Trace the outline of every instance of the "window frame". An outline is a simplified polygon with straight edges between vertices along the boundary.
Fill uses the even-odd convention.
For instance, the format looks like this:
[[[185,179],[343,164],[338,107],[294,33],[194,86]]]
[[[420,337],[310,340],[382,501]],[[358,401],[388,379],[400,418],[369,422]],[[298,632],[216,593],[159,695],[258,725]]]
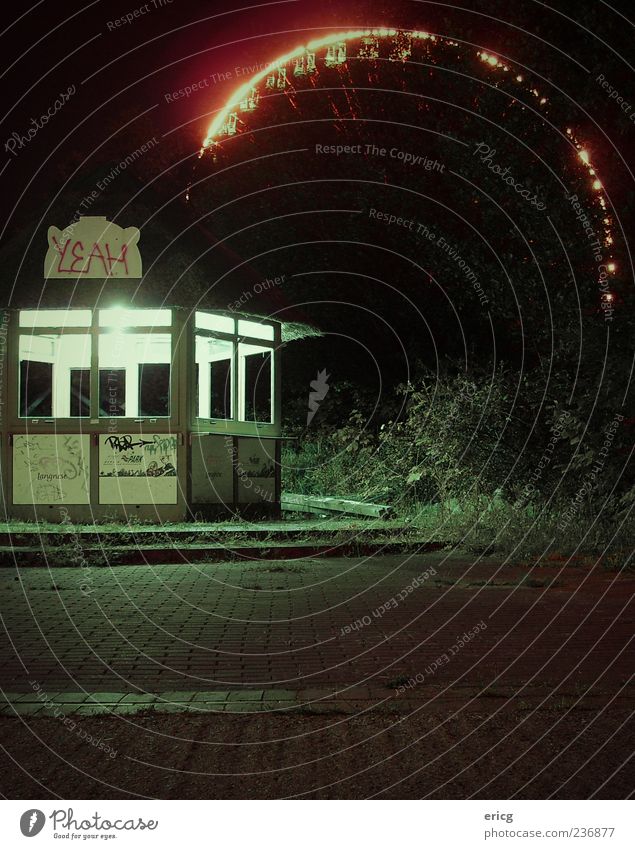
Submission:
[[[19,325],[19,310],[17,325],[14,329],[14,360],[15,376],[12,382],[14,397],[11,405],[12,415],[19,424],[30,423],[30,424],[83,423],[90,421],[91,415],[75,417],[69,416],[21,416],[21,382],[20,337],[25,336],[30,338],[44,336],[88,336],[90,340],[90,362],[91,380],[89,386],[89,411],[92,415],[93,393],[92,375],[95,341],[91,326],[73,327],[69,326],[55,327],[24,327]],[[55,385],[55,368],[52,372],[52,412],[55,405],[54,389]],[[74,366],[69,369],[69,376],[73,368],[85,368],[80,366]]]
[[[280,431],[280,371],[279,352],[281,340],[281,324],[277,321],[239,313],[226,314],[219,311],[199,309],[195,311],[221,315],[234,320],[234,330],[233,334],[196,327],[195,312],[191,319],[192,355],[191,380],[191,394],[190,427],[193,432],[204,433],[221,433],[240,436],[278,436]],[[196,347],[198,337],[215,338],[233,343],[232,361],[231,402],[232,419],[225,419],[199,416],[198,399]],[[240,398],[242,376],[239,372],[239,345],[244,343],[271,350],[271,422],[244,421],[240,419],[242,406]],[[273,338],[268,340],[238,333],[239,320],[273,327]]]
[[[181,374],[181,357],[177,350],[183,339],[183,324],[178,319],[178,309],[173,307],[161,307],[171,312],[171,324],[167,326],[129,325],[125,329],[133,333],[170,335],[170,389],[169,414],[165,416],[135,416],[113,417],[100,415],[99,396],[100,367],[99,362],[99,338],[111,332],[116,332],[116,328],[100,326],[99,311],[116,308],[106,305],[90,307],[72,307],[68,309],[59,309],[60,317],[74,311],[91,312],[91,326],[21,326],[20,314],[24,312],[38,312],[38,309],[16,309],[9,330],[11,361],[8,365],[11,378],[7,385],[8,390],[7,403],[12,424],[18,428],[31,427],[47,429],[53,426],[58,430],[80,428],[84,431],[102,432],[110,421],[116,421],[119,430],[134,430],[140,425],[152,424],[158,427],[172,429],[179,426],[180,416],[180,402],[174,391],[175,382]],[[48,336],[52,335],[90,335],[90,352],[89,415],[79,417],[31,416],[25,417],[21,416],[19,336]],[[51,312],[48,307],[43,307],[41,311]]]
[[[20,327],[19,314],[25,310],[15,309],[10,312],[7,345],[7,379],[5,383],[7,422],[19,432],[27,428],[34,431],[50,432],[52,428],[59,431],[101,433],[108,429],[110,422],[116,422],[117,430],[134,432],[151,426],[161,431],[185,429],[193,433],[216,433],[232,436],[278,437],[281,433],[281,390],[280,352],[282,323],[274,319],[262,319],[253,315],[209,309],[196,311],[231,317],[235,333],[230,334],[196,328],[195,311],[171,306],[172,326],[149,327],[138,325],[129,328],[131,332],[169,334],[171,339],[170,378],[170,415],[165,417],[119,417],[99,416],[99,337],[110,330],[99,326],[99,310],[112,308],[107,304],[90,307],[92,319],[90,327],[74,327],[64,326]],[[90,393],[90,416],[65,418],[45,417],[20,417],[19,334],[34,335],[90,334],[91,338]],[[232,419],[200,418],[196,406],[196,335],[216,337],[234,342],[234,355],[232,361]],[[238,346],[240,342],[272,349],[272,422],[246,422],[238,420]],[[273,341],[238,334],[238,319],[273,326]],[[82,306],[69,309],[87,309]]]
[[[163,326],[151,327],[139,325],[126,326],[126,330],[135,335],[161,335],[170,337],[170,348],[169,407],[168,416],[146,416],[138,415],[112,416],[100,414],[100,398],[97,394],[96,418],[101,422],[113,421],[128,423],[145,423],[160,424],[169,423],[174,419],[178,400],[174,398],[173,388],[174,384],[174,372],[178,365],[175,355],[175,341],[174,310],[172,310],[172,325],[168,327]],[[99,359],[99,342],[102,336],[107,336],[111,333],[117,333],[117,328],[106,328],[98,326],[96,330],[97,342],[97,371],[99,380],[99,373],[103,370],[108,370],[113,367],[101,366]],[[125,402],[128,407],[129,388],[126,383]],[[137,400],[139,401],[139,388],[137,384]],[[93,411],[92,400],[91,396],[91,411]],[[116,371],[122,367],[114,367]],[[91,368],[91,383],[92,381],[92,366]]]

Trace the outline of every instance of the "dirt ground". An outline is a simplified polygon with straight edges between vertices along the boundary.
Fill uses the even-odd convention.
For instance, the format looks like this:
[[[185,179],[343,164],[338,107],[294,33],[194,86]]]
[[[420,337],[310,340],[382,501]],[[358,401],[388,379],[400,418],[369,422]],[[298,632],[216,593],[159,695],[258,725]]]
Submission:
[[[441,709],[420,708],[406,713],[383,713],[375,709],[354,715],[335,712],[322,715],[304,713],[235,715],[149,714],[126,717],[76,718],[75,729],[55,718],[0,720],[1,760],[1,793],[9,798],[162,798],[257,799],[292,798],[332,799],[395,798],[628,798],[635,788],[635,778],[629,763],[635,728],[632,705],[601,702],[573,705],[574,699],[559,698],[539,710],[524,702],[510,704],[497,698],[480,698],[467,708],[446,702]]]

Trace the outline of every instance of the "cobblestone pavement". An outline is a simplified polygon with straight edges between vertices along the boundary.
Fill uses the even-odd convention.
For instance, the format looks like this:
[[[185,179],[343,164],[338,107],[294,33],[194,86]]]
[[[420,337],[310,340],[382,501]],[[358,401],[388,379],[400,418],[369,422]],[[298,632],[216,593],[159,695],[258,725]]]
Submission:
[[[633,652],[627,649],[634,633],[633,580],[587,565],[512,566],[474,556],[440,553],[315,560],[101,568],[0,569],[3,621],[0,684],[5,692],[32,693],[37,686],[45,695],[67,692],[152,693],[283,689],[294,693],[299,701],[325,694],[342,699],[419,699],[490,690],[495,694],[534,694],[559,688],[567,692],[617,693],[633,673]]]

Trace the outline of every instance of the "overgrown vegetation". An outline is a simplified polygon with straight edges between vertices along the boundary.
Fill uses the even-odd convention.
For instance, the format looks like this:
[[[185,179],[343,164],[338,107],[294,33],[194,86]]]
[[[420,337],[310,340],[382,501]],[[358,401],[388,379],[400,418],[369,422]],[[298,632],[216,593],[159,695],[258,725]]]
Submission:
[[[369,401],[358,393],[347,420],[339,427],[333,420],[342,404],[339,398],[308,428],[296,428],[297,440],[288,444],[283,456],[283,488],[300,493],[345,496],[392,504],[401,516],[439,536],[477,546],[527,555],[543,550],[549,543],[560,550],[601,553],[607,544],[616,566],[634,533],[630,513],[635,499],[635,486],[627,473],[632,441],[632,422],[616,408],[615,401],[598,399],[589,416],[584,402],[563,404],[566,375],[562,373],[562,391],[546,393],[539,373],[519,379],[512,371],[467,375],[457,368],[439,376],[426,373],[415,383],[398,387],[386,420],[379,422]]]

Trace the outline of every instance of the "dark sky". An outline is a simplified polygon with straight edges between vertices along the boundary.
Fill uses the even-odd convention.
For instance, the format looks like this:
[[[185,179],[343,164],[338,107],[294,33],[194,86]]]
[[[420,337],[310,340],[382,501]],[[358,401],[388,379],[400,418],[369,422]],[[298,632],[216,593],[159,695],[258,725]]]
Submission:
[[[528,64],[541,37],[551,42],[553,65],[544,70],[575,90],[587,80],[575,78],[576,60],[589,65],[615,63],[614,76],[630,80],[627,62],[632,48],[633,28],[601,1],[552,4],[563,11],[559,15],[535,0],[517,0],[511,3],[469,0],[452,8],[438,2],[348,2],[293,0],[255,4],[198,0],[151,0],[143,5],[136,0],[85,2],[41,0],[30,7],[18,3],[12,12],[21,16],[2,33],[5,84],[3,138],[27,132],[31,120],[51,105],[60,91],[74,84],[78,90],[71,105],[18,156],[20,166],[9,169],[18,184],[60,143],[64,148],[98,144],[100,127],[148,110],[162,133],[182,126],[197,139],[204,131],[208,115],[236,85],[236,69],[264,62],[310,37],[341,27],[381,24],[421,28],[474,42]],[[219,82],[169,104],[165,95],[216,74]],[[117,27],[113,23],[129,14],[134,19]],[[568,15],[580,21],[580,27],[568,20]]]
[[[4,236],[27,230],[55,194],[64,192],[68,175],[119,160],[153,135],[161,139],[160,154],[166,158],[194,157],[213,114],[252,69],[312,38],[334,31],[373,25],[420,29],[482,47],[537,72],[582,106],[608,135],[604,140],[596,129],[597,145],[606,145],[602,174],[627,226],[633,207],[632,184],[619,157],[630,158],[635,128],[594,80],[602,72],[635,105],[631,66],[635,65],[633,26],[621,14],[630,14],[629,5],[608,4],[600,0],[565,0],[547,4],[534,0],[465,0],[452,4],[406,0],[391,3],[366,0],[285,0],[250,4],[212,0],[124,0],[84,2],[43,0],[5,10],[5,27],[1,37],[4,72],[2,184],[5,207],[2,222]],[[10,154],[5,144],[23,136],[69,87],[75,92],[50,121]],[[175,194],[188,183],[177,174],[167,192]],[[164,167],[167,163],[147,157],[146,169]],[[188,96],[174,94],[207,80]]]
[[[465,0],[459,4],[405,0],[391,3],[367,0],[285,0],[250,4],[212,0],[123,0],[86,2],[42,0],[8,9],[2,38],[4,73],[3,148],[9,141],[16,156],[4,149],[1,161],[4,205],[3,235],[24,228],[57,192],[62,192],[69,174],[119,159],[154,134],[162,140],[161,153],[167,160],[194,155],[214,112],[251,69],[316,36],[348,27],[387,25],[428,30],[490,49],[530,68],[538,64],[540,73],[588,109],[626,159],[630,155],[635,128],[592,79],[602,71],[622,93],[632,91],[633,26],[620,16],[620,6],[599,0],[546,4],[533,0]],[[618,202],[631,205],[631,181],[625,180],[620,160],[613,150],[606,158],[603,179],[615,179],[611,189]],[[67,104],[27,142],[14,145],[70,86],[75,90]],[[188,96],[174,94],[205,79],[206,83]],[[159,162],[148,158],[147,168],[158,168]],[[177,174],[169,191],[180,189]]]
[[[244,72],[313,37],[350,26],[383,25],[424,29],[483,46],[530,68],[538,60],[541,72],[574,98],[585,104],[627,158],[632,150],[635,123],[627,121],[598,85],[589,83],[602,70],[621,92],[632,91],[633,27],[620,13],[620,3],[609,5],[601,0],[568,0],[547,4],[533,0],[467,0],[459,4],[405,0],[386,2],[367,0],[282,0],[278,2],[247,3],[213,0],[118,0],[89,2],[41,0],[4,8],[2,43],[4,94],[2,120],[3,157],[0,161],[4,197],[3,235],[23,226],[51,195],[61,188],[70,171],[83,168],[87,157],[112,161],[110,136],[122,156],[153,132],[176,143],[182,156],[194,153],[215,110],[244,77]],[[14,145],[70,86],[75,92],[66,105],[26,143]],[[207,83],[189,96],[173,97],[174,92],[206,79]],[[615,190],[625,191],[628,185],[618,171]],[[14,156],[6,150],[7,141],[14,146]]]

